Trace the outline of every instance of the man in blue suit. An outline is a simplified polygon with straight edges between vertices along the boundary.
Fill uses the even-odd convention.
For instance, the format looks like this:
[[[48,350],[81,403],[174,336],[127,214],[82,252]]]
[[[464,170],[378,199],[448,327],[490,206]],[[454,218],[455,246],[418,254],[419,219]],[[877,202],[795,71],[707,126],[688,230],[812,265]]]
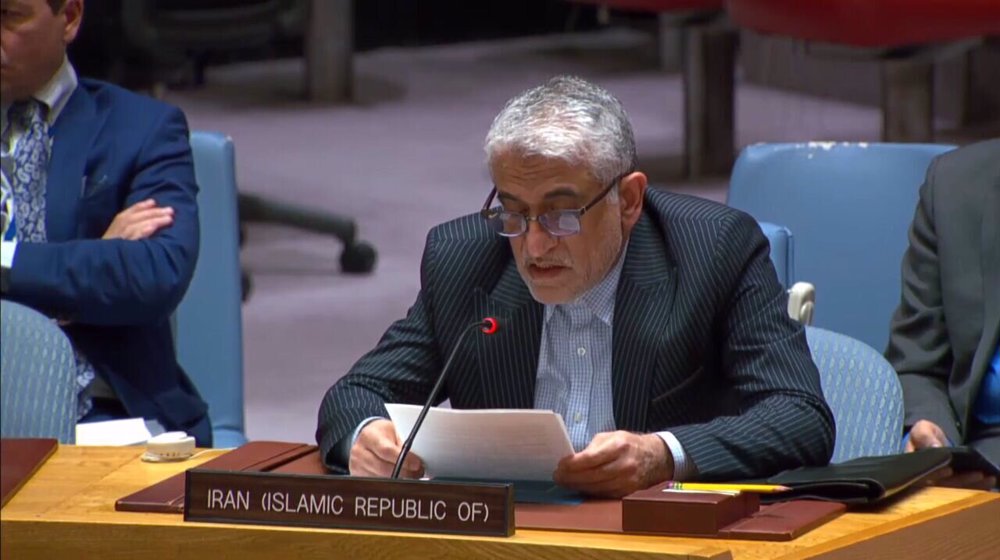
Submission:
[[[834,426],[801,325],[788,318],[786,296],[771,265],[766,238],[749,215],[703,199],[646,189],[647,177],[638,170],[634,136],[624,108],[609,92],[575,77],[557,77],[512,99],[496,118],[485,142],[493,188],[482,211],[433,228],[428,237],[421,270],[421,289],[408,315],[391,326],[377,346],[328,391],[320,408],[317,436],[326,465],[334,470],[369,476],[388,476],[401,446],[384,405],[388,402],[421,403],[427,399],[446,359],[456,352],[443,392],[454,408],[533,408],[554,410],[563,416],[575,453],[564,457],[552,475],[559,484],[595,495],[622,496],[666,479],[733,479],[768,476],[786,468],[827,463],[832,453]],[[486,316],[497,317],[503,327],[495,334],[457,343],[465,326]],[[404,475],[420,476],[424,465],[412,454],[404,464]]]
[[[2,139],[3,198],[2,295],[52,316],[63,328],[76,349],[80,421],[129,416],[155,420],[167,430],[187,430],[201,446],[212,444],[206,405],[176,361],[169,319],[188,287],[196,263],[199,241],[195,180],[186,122],[180,110],[105,83],[78,78],[66,55],[66,47],[77,35],[83,12],[83,0],[2,0]]]

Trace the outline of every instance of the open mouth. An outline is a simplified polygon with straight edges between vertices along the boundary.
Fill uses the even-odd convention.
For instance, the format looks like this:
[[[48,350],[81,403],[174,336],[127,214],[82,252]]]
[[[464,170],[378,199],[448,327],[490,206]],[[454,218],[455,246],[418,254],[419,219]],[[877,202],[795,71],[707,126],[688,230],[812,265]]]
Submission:
[[[568,269],[568,267],[557,265],[538,265],[532,264],[528,267],[531,278],[542,280],[556,277]]]

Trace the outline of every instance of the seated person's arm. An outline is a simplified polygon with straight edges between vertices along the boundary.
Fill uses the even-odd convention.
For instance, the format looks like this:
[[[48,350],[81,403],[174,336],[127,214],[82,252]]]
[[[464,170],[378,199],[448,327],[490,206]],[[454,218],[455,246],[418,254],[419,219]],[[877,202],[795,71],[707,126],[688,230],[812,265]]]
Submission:
[[[561,461],[554,477],[560,484],[592,494],[619,497],[671,478],[735,479],[765,476],[784,469],[811,464],[825,464],[832,454],[834,430],[832,415],[823,399],[818,374],[806,344],[802,326],[789,319],[785,311],[785,293],[776,280],[768,255],[767,243],[751,219],[741,214],[720,237],[719,258],[745,264],[720,268],[732,277],[718,277],[719,284],[733,286],[731,298],[719,311],[717,331],[724,337],[720,345],[724,352],[722,363],[740,403],[741,415],[717,418],[704,424],[668,427],[657,433],[638,434],[621,431],[598,434],[587,448]]]
[[[361,358],[346,375],[327,391],[319,411],[317,437],[324,464],[335,472],[377,476],[389,476],[402,443],[396,437],[384,403],[404,403],[423,404],[441,370],[442,364],[428,308],[431,299],[427,267],[432,266],[427,254],[432,243],[429,239],[421,267],[422,289],[406,317],[392,324],[374,349]],[[423,470],[418,457],[411,453],[403,473],[415,477]],[[369,422],[360,432],[358,427],[371,418],[381,419]]]
[[[832,454],[835,430],[833,416],[823,397],[818,372],[807,345],[803,326],[790,319],[785,310],[787,296],[777,281],[769,259],[767,242],[750,216],[738,214],[718,238],[715,260],[731,260],[743,266],[720,267],[719,285],[733,286],[727,303],[718,310],[716,331],[720,337],[721,365],[737,399],[740,414],[716,418],[706,423],[668,428],[681,444],[700,480],[726,480],[767,476],[783,470],[800,466],[827,464]]]
[[[906,442],[907,451],[932,446],[945,446],[961,440],[954,413],[950,403],[947,386],[952,364],[952,355],[942,303],[937,234],[934,227],[933,184],[935,166],[932,164],[920,193],[920,197],[909,235],[909,246],[903,258],[901,300],[891,322],[890,336],[886,356],[899,375],[904,394],[905,412],[904,427],[911,433]]]
[[[162,226],[163,215],[154,214],[122,221],[122,211],[105,233],[110,239],[88,239],[43,243],[18,242],[10,272],[7,297],[71,322],[104,325],[141,324],[166,319],[181,300],[193,273],[198,251],[199,230],[194,173],[186,123],[181,112],[171,108],[153,127],[140,150],[123,208],[136,212],[149,209],[142,206],[143,201],[153,200],[159,209],[170,208],[169,225]],[[146,238],[141,238],[151,224],[160,228]],[[145,223],[143,227],[125,227],[138,222]]]

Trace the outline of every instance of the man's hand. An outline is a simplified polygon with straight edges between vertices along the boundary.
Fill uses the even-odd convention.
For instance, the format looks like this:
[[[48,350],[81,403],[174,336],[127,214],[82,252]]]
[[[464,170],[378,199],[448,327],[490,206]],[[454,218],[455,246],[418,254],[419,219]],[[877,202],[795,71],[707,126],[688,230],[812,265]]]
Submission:
[[[906,443],[905,452],[911,452],[922,448],[931,447],[945,447],[950,445],[946,436],[941,428],[935,423],[928,420],[920,420],[911,427],[910,435]]]
[[[562,459],[553,475],[556,483],[562,486],[594,495],[618,498],[668,479],[673,475],[673,458],[663,440],[656,434],[636,434],[624,431],[598,433],[586,449]]]
[[[173,220],[173,209],[169,207],[157,207],[155,200],[149,199],[137,203],[117,214],[102,239],[112,239],[141,240],[151,236],[162,228],[170,226]]]
[[[981,471],[968,471],[955,473],[950,467],[941,471],[929,484],[948,487],[988,490],[997,486],[997,478]],[[913,425],[907,441],[905,451],[909,452],[928,447],[947,447],[951,445],[943,431],[937,424],[928,420],[920,420]]]
[[[349,470],[351,475],[361,476],[390,477],[403,443],[398,438],[393,424],[390,420],[380,419],[371,422],[362,429],[350,452]],[[406,478],[418,478],[423,475],[424,469],[422,460],[410,451],[404,461],[400,476]]]

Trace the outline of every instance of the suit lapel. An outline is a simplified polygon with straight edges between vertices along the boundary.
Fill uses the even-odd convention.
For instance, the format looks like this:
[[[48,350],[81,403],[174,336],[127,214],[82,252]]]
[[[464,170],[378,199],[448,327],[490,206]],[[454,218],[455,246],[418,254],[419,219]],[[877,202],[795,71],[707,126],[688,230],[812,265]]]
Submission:
[[[484,392],[483,406],[489,408],[532,408],[534,403],[534,392],[539,353],[543,311],[543,306],[534,300],[519,274],[513,259],[509,259],[501,274],[500,279],[490,293],[477,288],[476,299],[477,311],[480,317],[495,317],[501,326],[495,335],[478,337],[477,349]]]
[[[658,348],[667,331],[676,288],[676,274],[662,235],[645,213],[636,226],[630,238],[615,303],[612,358],[612,384],[614,416],[617,429],[645,432],[651,374],[656,362]]]
[[[53,141],[46,183],[46,229],[48,240],[61,241],[77,237],[78,224],[76,211],[86,177],[86,167],[94,139],[103,124],[103,118],[98,116],[93,98],[82,86],[78,86],[49,131]]]

